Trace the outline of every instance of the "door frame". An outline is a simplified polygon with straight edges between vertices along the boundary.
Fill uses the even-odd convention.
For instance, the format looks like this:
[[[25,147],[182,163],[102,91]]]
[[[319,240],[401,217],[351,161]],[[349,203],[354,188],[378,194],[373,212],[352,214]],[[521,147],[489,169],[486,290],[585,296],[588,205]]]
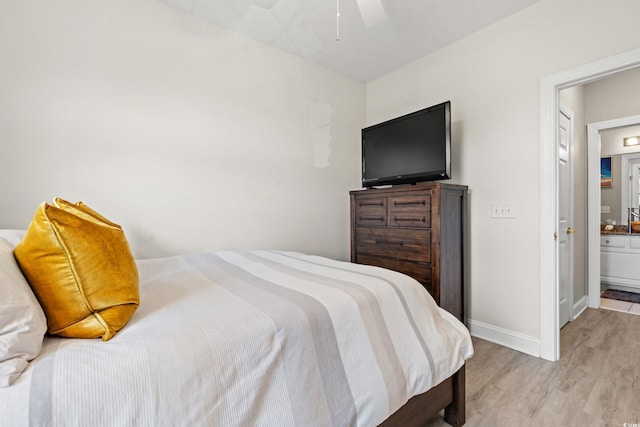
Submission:
[[[558,213],[558,160],[556,131],[557,127],[557,116],[559,109],[559,90],[587,83],[613,74],[640,66],[640,48],[544,77],[540,81],[540,249],[540,357],[552,361],[560,360],[560,337],[558,325],[558,257],[557,242],[554,238],[554,233],[557,233]],[[593,207],[595,201],[591,198],[588,202],[588,229],[596,216],[599,225],[599,204],[596,212]],[[589,305],[595,297],[589,288]],[[591,260],[594,255],[590,249],[587,259]],[[589,235],[589,242],[593,237]],[[589,179],[588,185],[592,184]]]
[[[599,308],[600,304],[600,217],[601,194],[600,189],[600,159],[601,153],[600,134],[602,130],[640,124],[640,115],[615,119],[587,124],[587,151],[588,195],[587,199],[588,213],[588,271],[587,275],[588,285],[588,307]]]

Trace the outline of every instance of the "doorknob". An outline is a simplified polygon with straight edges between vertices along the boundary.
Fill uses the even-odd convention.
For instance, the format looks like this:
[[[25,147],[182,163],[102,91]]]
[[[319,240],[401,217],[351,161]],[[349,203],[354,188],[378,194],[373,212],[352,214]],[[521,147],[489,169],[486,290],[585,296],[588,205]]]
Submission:
[[[573,234],[575,233],[575,229],[574,229],[570,227],[565,230],[567,234]]]

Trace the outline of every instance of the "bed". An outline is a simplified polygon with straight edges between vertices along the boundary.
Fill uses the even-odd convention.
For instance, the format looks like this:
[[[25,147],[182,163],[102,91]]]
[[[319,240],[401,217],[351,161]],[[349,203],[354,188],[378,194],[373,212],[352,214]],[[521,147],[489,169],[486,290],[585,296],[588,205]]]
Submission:
[[[464,425],[464,362],[474,354],[468,331],[455,317],[438,307],[424,288],[412,278],[394,271],[293,252],[259,250],[251,251],[224,251],[136,261],[139,274],[140,305],[126,326],[108,341],[63,338],[46,335],[39,353],[11,385],[0,389],[0,426],[74,426],[99,425],[174,426],[333,426],[420,425],[444,408],[446,421],[454,425]]]

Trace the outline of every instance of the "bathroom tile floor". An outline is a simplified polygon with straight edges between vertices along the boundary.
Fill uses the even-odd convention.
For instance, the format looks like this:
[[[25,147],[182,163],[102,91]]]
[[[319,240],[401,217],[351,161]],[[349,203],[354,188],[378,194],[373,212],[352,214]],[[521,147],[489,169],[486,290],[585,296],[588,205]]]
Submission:
[[[604,309],[630,313],[633,314],[640,315],[640,304],[622,301],[604,298],[600,298],[600,307]]]

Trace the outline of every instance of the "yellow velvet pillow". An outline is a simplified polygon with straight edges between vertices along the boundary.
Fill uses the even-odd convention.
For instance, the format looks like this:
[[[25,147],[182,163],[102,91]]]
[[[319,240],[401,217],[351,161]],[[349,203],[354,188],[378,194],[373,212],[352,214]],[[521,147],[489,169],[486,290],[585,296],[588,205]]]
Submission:
[[[104,341],[108,340],[127,323],[139,304],[138,271],[122,228],[80,202],[73,204],[57,198],[54,206],[44,203],[38,209],[23,239],[15,248],[14,255],[24,274],[45,312],[50,334],[73,338],[94,338],[101,337]]]

